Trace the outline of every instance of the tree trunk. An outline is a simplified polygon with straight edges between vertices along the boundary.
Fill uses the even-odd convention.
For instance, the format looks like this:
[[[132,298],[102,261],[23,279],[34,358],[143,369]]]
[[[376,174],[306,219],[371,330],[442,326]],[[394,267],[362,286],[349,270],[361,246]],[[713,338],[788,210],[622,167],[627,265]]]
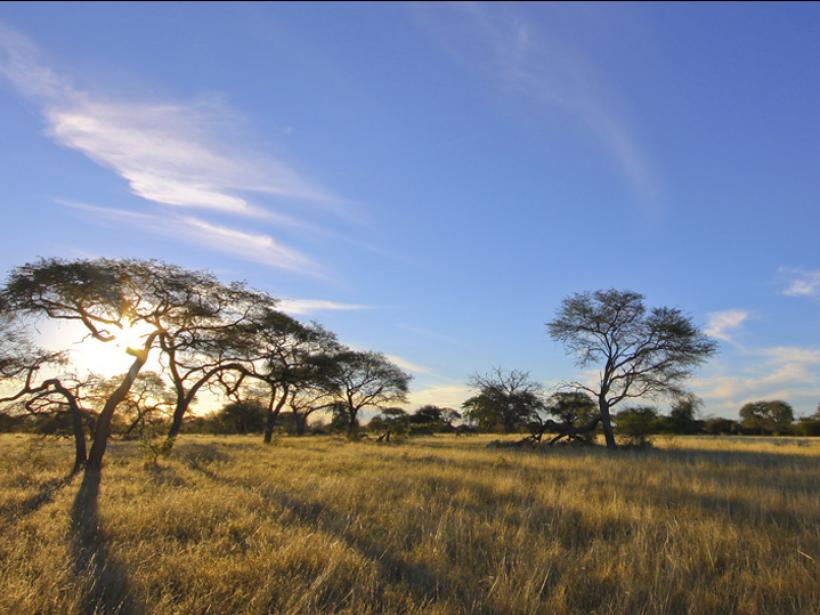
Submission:
[[[263,442],[269,445],[272,441],[272,436],[277,416],[274,412],[274,404],[276,396],[276,388],[272,387],[270,398],[266,413],[266,420],[263,435]]]
[[[75,460],[71,475],[75,474],[81,470],[87,463],[87,455],[84,426],[82,414],[79,405],[75,396],[71,391],[65,388],[59,380],[54,380],[53,385],[58,392],[66,399],[70,410],[72,430],[74,439],[75,451]]]
[[[604,395],[599,397],[599,407],[602,425],[606,441],[607,448],[613,450],[617,448],[612,427],[610,413],[609,411],[610,407]]]
[[[356,434],[358,426],[357,417],[357,410],[349,407],[348,412],[348,435],[352,437]]]
[[[294,413],[295,424],[296,428],[296,434],[299,436],[304,436],[306,432],[307,428],[307,417],[303,415],[298,413]]]
[[[274,430],[276,419],[277,418],[272,408],[269,408],[266,417],[266,422],[263,436],[263,440],[265,444],[270,444],[272,441],[273,430]]]
[[[179,433],[181,429],[183,419],[188,406],[187,400],[178,400],[173,414],[171,423],[168,434],[168,439],[174,439]]]
[[[279,414],[286,401],[288,392],[288,387],[283,385],[282,394],[274,408],[274,401],[276,393],[275,388],[271,396],[267,411],[266,422],[264,433],[264,443],[268,444],[272,442],[273,429]]]
[[[82,422],[82,417],[75,403],[71,403],[71,411],[72,425],[75,447],[75,461],[72,471],[72,475],[78,472],[83,468],[87,462],[87,454],[84,429]]]
[[[120,384],[107,400],[97,419],[93,440],[86,468],[87,471],[100,471],[111,428],[111,422],[117,406],[124,400],[147,359],[148,351],[138,353],[128,372]]]

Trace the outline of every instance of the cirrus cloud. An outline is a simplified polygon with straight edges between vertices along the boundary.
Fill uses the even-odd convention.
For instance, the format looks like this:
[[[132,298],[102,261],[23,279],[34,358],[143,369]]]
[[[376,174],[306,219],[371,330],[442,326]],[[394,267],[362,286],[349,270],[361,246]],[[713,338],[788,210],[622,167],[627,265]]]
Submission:
[[[708,315],[708,321],[705,329],[705,333],[710,336],[725,341],[732,341],[732,332],[740,327],[744,321],[746,321],[749,315],[747,311],[739,309],[733,309],[721,311],[713,312]]]

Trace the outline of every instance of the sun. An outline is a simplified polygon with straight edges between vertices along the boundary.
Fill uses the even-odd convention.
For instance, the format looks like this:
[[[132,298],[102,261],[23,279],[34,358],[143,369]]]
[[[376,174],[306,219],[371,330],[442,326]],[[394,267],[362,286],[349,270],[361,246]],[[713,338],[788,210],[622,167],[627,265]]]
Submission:
[[[153,331],[152,326],[140,321],[135,322],[127,321],[122,323],[120,328],[112,328],[111,334],[115,338],[109,342],[102,342],[91,337],[85,327],[75,322],[48,322],[41,325],[37,341],[45,348],[54,351],[67,351],[74,370],[79,375],[91,373],[106,377],[112,377],[127,373],[135,358],[127,349],[142,349],[147,335]],[[158,353],[154,350],[149,355],[145,370],[159,371]]]
[[[123,320],[122,327],[114,332],[115,338],[114,345],[121,350],[126,351],[133,349],[141,349],[144,345],[146,336],[150,333],[151,327],[142,322],[132,323],[127,318]]]

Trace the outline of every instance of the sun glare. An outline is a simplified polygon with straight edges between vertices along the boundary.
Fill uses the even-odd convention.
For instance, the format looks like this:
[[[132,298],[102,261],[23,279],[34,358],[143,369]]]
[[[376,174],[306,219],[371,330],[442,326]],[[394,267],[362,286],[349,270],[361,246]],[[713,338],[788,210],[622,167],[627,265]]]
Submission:
[[[115,339],[111,342],[101,342],[90,337],[86,329],[77,323],[52,323],[43,323],[40,333],[40,341],[44,347],[53,350],[68,350],[73,367],[79,374],[92,373],[105,377],[110,377],[126,373],[135,357],[126,351],[130,348],[135,349],[143,347],[146,335],[151,331],[150,326],[140,322],[136,323],[124,322],[122,328],[114,330]],[[151,352],[145,370],[159,371],[157,352]]]
[[[132,349],[138,349],[142,348],[149,328],[143,323],[132,324],[128,319],[124,319],[121,330],[115,332],[116,339],[113,344],[119,349],[125,351]]]

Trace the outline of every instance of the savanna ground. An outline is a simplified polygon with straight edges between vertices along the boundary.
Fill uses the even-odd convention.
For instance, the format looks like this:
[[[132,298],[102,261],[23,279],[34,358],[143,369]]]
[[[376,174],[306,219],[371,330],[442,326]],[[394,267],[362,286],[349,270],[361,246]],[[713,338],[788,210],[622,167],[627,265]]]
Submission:
[[[330,437],[286,438],[265,447],[255,437],[182,437],[170,457],[152,466],[138,443],[112,443],[101,481],[64,478],[71,459],[70,443],[8,434],[0,438],[0,611],[7,613],[329,613],[800,613],[820,613],[820,440],[680,437],[656,440],[655,450],[608,453],[604,450],[557,448],[538,453],[486,448],[488,437],[433,436],[400,444],[350,443]]]

